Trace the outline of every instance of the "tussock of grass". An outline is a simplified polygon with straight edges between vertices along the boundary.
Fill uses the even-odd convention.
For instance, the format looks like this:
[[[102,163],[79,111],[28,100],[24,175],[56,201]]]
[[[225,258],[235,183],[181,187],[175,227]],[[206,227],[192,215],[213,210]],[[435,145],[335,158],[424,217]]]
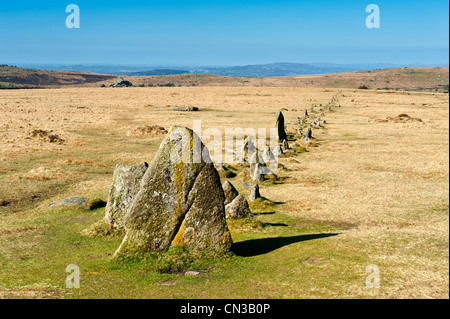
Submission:
[[[89,228],[85,229],[81,232],[82,236],[91,237],[91,238],[96,237],[117,236],[121,236],[125,235],[125,230],[123,229],[116,229],[107,224],[103,219],[99,221],[90,226]]]
[[[298,153],[303,153],[307,152],[307,149],[305,147],[299,146],[297,147],[293,147],[291,148],[294,152],[300,154]]]
[[[221,252],[202,250],[203,251],[188,250],[181,246],[171,246],[167,252],[158,254],[159,253],[149,253],[136,256],[127,257],[123,256],[118,257],[114,262],[114,268],[123,268],[128,269],[137,267],[146,269],[148,271],[155,271],[164,274],[182,274],[189,270],[204,271],[209,269],[213,262],[219,262],[224,259],[230,258],[234,255],[229,252]]]
[[[236,173],[232,172],[234,171],[229,170],[227,171],[219,171],[219,176],[222,178],[232,178],[236,177]]]
[[[249,208],[253,211],[261,211],[274,210],[278,204],[275,202],[263,197],[262,197],[260,198],[259,198],[253,202],[249,202]]]

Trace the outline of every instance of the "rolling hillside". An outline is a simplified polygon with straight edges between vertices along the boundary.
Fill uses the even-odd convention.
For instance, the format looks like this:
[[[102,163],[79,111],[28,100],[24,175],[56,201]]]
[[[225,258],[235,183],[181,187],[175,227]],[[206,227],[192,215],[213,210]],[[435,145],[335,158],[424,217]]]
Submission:
[[[223,86],[236,87],[245,86],[268,87],[330,88],[374,89],[397,90],[433,91],[448,92],[449,84],[449,67],[437,68],[393,68],[377,70],[296,76],[262,77],[236,77],[211,74],[181,74],[145,76],[141,75],[125,76],[125,80],[129,81],[135,86],[146,87],[163,86],[167,87],[190,86]],[[115,81],[115,75],[61,71],[50,71],[20,68],[6,65],[0,65],[0,88],[31,88],[72,86],[79,87],[90,87],[107,86]]]

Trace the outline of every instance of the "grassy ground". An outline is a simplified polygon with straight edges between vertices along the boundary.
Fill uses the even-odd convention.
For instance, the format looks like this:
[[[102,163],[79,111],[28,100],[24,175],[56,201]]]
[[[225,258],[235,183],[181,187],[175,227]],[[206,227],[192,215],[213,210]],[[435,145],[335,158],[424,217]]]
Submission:
[[[0,158],[0,297],[13,298],[448,298],[449,211],[448,202],[448,94],[385,92],[366,90],[334,90],[281,88],[133,88],[112,90],[106,89],[22,90],[0,91],[0,130],[2,145]],[[325,105],[337,93],[341,106],[323,117],[329,124],[313,131],[315,145],[307,147],[308,151],[281,159],[280,182],[263,182],[260,194],[270,200],[266,205],[252,204],[255,219],[229,223],[234,243],[232,253],[224,255],[193,254],[182,251],[171,251],[164,256],[149,255],[143,260],[112,260],[111,256],[120,244],[123,234],[89,237],[83,231],[102,220],[104,208],[91,211],[58,207],[49,209],[49,204],[73,196],[106,198],[116,163],[132,164],[151,160],[163,136],[135,137],[127,134],[141,124],[169,126],[175,124],[192,127],[192,119],[202,119],[203,130],[210,127],[273,127],[277,110],[283,108],[289,126],[312,104]],[[65,268],[70,264],[79,265],[81,272],[81,289],[67,289]],[[31,129],[45,129],[59,135],[65,142],[60,145],[30,138]],[[366,289],[366,267],[373,263],[380,268],[380,289]],[[423,121],[402,123],[380,121],[403,113]],[[171,110],[175,105],[192,105],[200,107],[200,112],[184,113]],[[245,197],[249,192],[240,182],[246,178],[238,173],[230,180]],[[199,276],[184,276],[183,271],[192,269],[200,271]],[[178,273],[166,273],[168,269],[176,269]]]

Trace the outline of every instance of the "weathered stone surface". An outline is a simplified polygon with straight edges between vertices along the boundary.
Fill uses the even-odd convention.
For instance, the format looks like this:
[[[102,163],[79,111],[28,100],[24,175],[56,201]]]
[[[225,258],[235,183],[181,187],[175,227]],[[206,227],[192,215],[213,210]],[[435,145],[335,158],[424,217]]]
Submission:
[[[276,116],[276,123],[278,131],[278,137],[279,141],[283,141],[283,140],[287,139],[287,135],[285,131],[285,120],[283,115],[281,111],[279,111]]]
[[[312,131],[311,127],[308,127],[304,135],[303,134],[302,142],[306,144],[310,143],[312,139]]]
[[[305,131],[305,136],[310,139],[312,138],[312,130],[311,128],[307,128],[306,133]]]
[[[259,186],[260,185],[256,184],[250,189],[249,201],[253,202],[257,200],[258,198],[262,198],[261,197],[259,190]]]
[[[242,143],[241,148],[239,153],[239,157],[238,161],[242,163],[246,161],[251,162],[251,159],[254,154],[258,152],[254,143],[250,137],[247,137]]]
[[[263,166],[258,163],[255,163],[253,167],[253,171],[250,172],[252,173],[251,177],[253,181],[264,181],[264,171]]]
[[[253,153],[256,149],[256,148],[251,138],[249,137],[247,137],[242,143],[241,148],[241,152],[248,152]]]
[[[226,251],[230,249],[232,242],[230,233],[226,224],[224,206],[225,198],[218,173],[208,155],[202,157],[201,153],[209,153],[197,135],[190,129],[179,127],[172,127],[160,147],[142,180],[141,188],[131,205],[124,219],[124,224],[126,235],[121,245],[116,252],[116,256],[123,254],[136,254],[150,251],[165,252],[172,244],[184,246],[189,249]]]
[[[123,219],[128,209],[139,190],[140,189],[141,181],[145,173],[148,168],[148,164],[146,162],[132,166],[118,164],[115,169],[113,177],[113,182],[110,189],[106,208],[105,219],[106,223],[115,228],[119,229],[123,227]]]
[[[242,195],[238,195],[227,207],[226,214],[227,218],[236,219],[244,218],[248,217],[252,217],[252,212],[251,212],[247,201]]]
[[[224,206],[232,202],[239,194],[239,193],[236,189],[229,181],[225,181],[222,186],[224,192],[225,198]]]
[[[269,146],[266,146],[262,156],[264,161],[265,165],[263,168],[263,173],[265,174],[269,174],[276,171],[278,168],[278,155],[274,154]]]
[[[275,157],[269,146],[266,146],[263,153],[262,157],[264,162],[266,163],[270,163],[270,162],[275,160]]]
[[[262,168],[266,165],[262,152],[261,154],[257,148],[254,153],[251,156],[249,161],[250,165],[249,172],[250,170],[250,175],[252,178],[256,171],[260,173],[258,174],[263,174],[263,170]],[[257,180],[259,180],[259,177],[257,177]]]

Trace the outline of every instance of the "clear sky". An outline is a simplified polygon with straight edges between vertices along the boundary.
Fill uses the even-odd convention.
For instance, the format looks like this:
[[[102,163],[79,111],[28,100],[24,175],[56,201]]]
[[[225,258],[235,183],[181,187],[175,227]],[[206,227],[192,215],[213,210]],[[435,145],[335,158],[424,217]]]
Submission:
[[[183,1],[179,0],[124,0],[12,1],[0,0],[0,63],[61,63],[66,64],[99,63],[165,65],[238,65],[279,62],[390,63],[405,64],[409,63],[448,64],[449,46],[449,2],[442,0],[411,0],[407,1],[379,0],[330,1],[208,0]],[[66,29],[66,6],[73,3],[80,7],[81,28],[77,29]],[[365,24],[367,15],[365,8],[372,2],[380,7],[380,29],[368,29]]]

